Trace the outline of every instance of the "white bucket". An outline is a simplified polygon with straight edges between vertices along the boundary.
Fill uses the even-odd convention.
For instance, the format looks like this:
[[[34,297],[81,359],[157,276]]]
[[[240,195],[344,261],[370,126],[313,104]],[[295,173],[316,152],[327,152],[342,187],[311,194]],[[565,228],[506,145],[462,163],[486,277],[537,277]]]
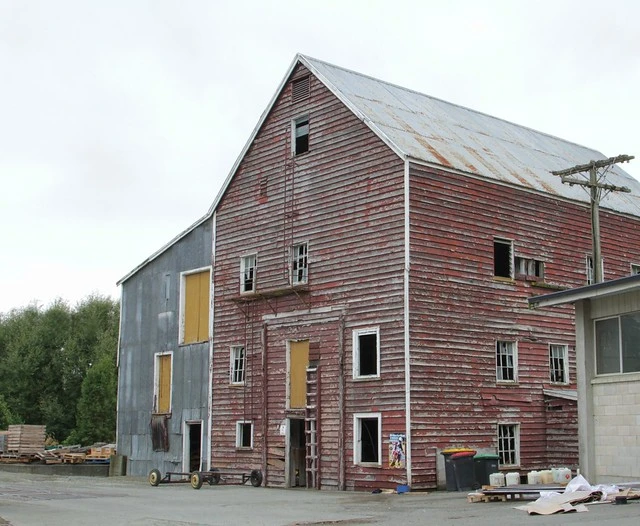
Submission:
[[[511,472],[506,474],[506,486],[511,486],[520,484],[520,474],[517,472]]]
[[[545,484],[549,484],[553,483],[553,474],[551,470],[544,470],[540,471],[540,483]]]
[[[496,487],[500,487],[505,486],[505,475],[502,473],[494,473],[489,475],[489,479],[490,485]]]
[[[532,471],[527,474],[527,483],[530,484],[540,484],[540,473],[537,471]]]
[[[568,484],[570,481],[572,477],[571,472],[571,470],[567,468],[558,468],[558,482],[561,484]]]

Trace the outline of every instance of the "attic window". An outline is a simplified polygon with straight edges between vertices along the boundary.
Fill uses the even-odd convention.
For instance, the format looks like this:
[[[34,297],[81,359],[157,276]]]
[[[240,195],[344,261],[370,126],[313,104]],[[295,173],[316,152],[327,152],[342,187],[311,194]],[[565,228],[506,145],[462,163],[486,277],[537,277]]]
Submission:
[[[296,103],[301,101],[309,97],[310,91],[310,78],[311,77],[308,76],[292,81],[292,103]]]
[[[494,276],[505,278],[513,278],[513,245],[512,241],[496,238],[494,240]]]
[[[309,116],[303,116],[293,120],[293,124],[292,128],[293,134],[293,139],[292,143],[294,155],[299,155],[308,151],[309,149]]]
[[[538,281],[543,280],[544,276],[544,263],[541,261],[533,259],[520,257],[515,257],[515,273],[517,277],[529,280]]]

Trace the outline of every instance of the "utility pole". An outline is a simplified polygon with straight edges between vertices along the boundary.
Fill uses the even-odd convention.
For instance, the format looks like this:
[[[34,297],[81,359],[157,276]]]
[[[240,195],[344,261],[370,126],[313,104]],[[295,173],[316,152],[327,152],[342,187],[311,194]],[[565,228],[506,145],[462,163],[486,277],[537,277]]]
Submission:
[[[562,183],[573,185],[580,185],[590,192],[592,246],[593,270],[594,282],[599,283],[603,281],[599,218],[599,205],[602,199],[611,192],[621,192],[628,193],[632,191],[628,188],[604,183],[604,178],[612,166],[618,163],[630,162],[635,156],[623,155],[596,161],[591,161],[587,164],[577,165],[571,168],[550,172],[554,175],[561,176]],[[589,177],[572,178],[571,175],[588,172]]]

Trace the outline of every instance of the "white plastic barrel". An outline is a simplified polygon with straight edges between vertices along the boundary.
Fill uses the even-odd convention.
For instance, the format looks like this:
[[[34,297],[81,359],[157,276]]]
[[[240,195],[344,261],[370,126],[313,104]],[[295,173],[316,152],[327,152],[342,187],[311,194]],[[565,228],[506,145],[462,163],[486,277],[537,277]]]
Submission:
[[[570,469],[564,467],[558,469],[558,482],[561,484],[568,484],[571,480],[572,477]]]
[[[490,485],[496,487],[500,487],[505,486],[505,476],[504,474],[499,472],[500,473],[494,473],[489,475],[489,479]]]
[[[549,484],[553,483],[553,474],[551,470],[544,470],[540,471],[540,482],[543,484]]]
[[[517,472],[511,472],[506,474],[506,486],[510,486],[517,485],[520,483],[520,474]]]
[[[540,474],[539,472],[534,470],[534,471],[529,472],[527,475],[527,483],[530,484],[540,484]]]

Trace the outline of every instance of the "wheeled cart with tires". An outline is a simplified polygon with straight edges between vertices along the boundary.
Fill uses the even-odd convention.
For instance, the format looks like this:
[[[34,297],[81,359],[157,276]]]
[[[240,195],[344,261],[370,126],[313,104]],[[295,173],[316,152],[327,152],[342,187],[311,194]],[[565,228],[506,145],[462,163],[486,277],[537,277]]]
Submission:
[[[189,482],[194,489],[200,489],[205,482],[211,485],[216,485],[222,482],[232,484],[245,484],[248,480],[254,488],[261,486],[263,478],[261,471],[256,469],[250,471],[246,470],[238,470],[214,468],[209,471],[195,471],[190,473],[180,472],[167,472],[163,478],[161,472],[156,469],[152,469],[149,474],[148,479],[149,483],[153,486],[169,483],[184,483]]]

